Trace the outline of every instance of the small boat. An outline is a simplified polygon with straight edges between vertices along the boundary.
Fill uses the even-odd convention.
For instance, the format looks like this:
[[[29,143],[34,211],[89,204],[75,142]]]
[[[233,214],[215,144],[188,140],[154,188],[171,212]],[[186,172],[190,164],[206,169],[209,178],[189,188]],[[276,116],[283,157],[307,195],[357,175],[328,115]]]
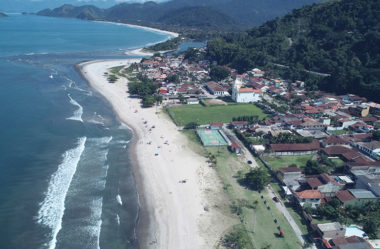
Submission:
[[[52,79],[54,78],[52,74],[48,77]]]

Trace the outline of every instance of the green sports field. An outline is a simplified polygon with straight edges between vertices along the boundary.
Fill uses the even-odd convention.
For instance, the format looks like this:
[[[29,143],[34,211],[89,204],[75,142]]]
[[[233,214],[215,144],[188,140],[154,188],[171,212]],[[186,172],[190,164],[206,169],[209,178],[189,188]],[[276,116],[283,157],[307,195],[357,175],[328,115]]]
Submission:
[[[200,129],[196,131],[201,140],[204,146],[224,146],[228,145],[227,141],[225,140],[218,130],[204,129]]]
[[[168,108],[167,110],[171,118],[172,118],[176,125],[183,126],[191,122],[195,122],[200,125],[204,124],[208,124],[211,122],[231,122],[234,117],[245,116],[258,116],[260,120],[267,116],[261,109],[256,106],[252,104],[230,104],[225,106],[210,106],[206,107],[201,105],[183,105],[179,107]]]

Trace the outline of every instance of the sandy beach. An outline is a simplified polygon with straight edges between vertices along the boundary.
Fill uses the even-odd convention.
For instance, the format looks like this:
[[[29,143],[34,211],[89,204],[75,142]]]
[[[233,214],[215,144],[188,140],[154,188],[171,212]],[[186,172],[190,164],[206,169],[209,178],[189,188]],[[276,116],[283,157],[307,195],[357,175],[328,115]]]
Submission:
[[[134,143],[131,147],[132,160],[134,165],[141,206],[138,233],[141,248],[181,249],[186,248],[213,248],[228,224],[228,218],[223,216],[206,197],[212,195],[217,196],[221,188],[219,180],[214,170],[209,167],[205,158],[189,149],[187,138],[182,134],[168,117],[158,109],[158,114],[155,108],[141,108],[139,99],[129,97],[127,79],[123,78],[113,84],[109,84],[104,74],[109,68],[122,65],[127,65],[140,59],[96,61],[82,63],[77,66],[83,77],[87,80],[91,87],[97,91],[108,100],[121,121],[133,129],[134,136]],[[210,207],[209,211],[205,211],[205,207]],[[179,182],[186,179],[186,183]]]
[[[173,36],[173,38],[177,37],[180,35],[177,33],[165,30],[161,30],[156,28],[152,28],[150,27],[137,25],[124,23],[115,22],[107,21],[95,21],[97,22],[101,22],[112,23],[118,25],[123,25],[131,27],[133,27],[137,28],[151,31],[165,34],[169,34],[169,35]]]

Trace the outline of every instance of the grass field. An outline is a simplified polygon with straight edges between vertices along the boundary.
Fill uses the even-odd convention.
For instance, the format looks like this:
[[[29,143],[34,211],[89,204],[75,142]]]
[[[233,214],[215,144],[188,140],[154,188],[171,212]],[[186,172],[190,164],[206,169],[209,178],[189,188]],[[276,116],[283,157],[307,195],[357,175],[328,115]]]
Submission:
[[[284,167],[287,167],[292,164],[296,164],[299,168],[306,165],[306,162],[314,156],[314,154],[310,154],[312,155],[305,155],[285,156],[268,156],[264,157],[264,160],[270,165],[273,170],[277,170]]]
[[[255,209],[243,207],[242,212],[238,217],[253,245],[253,248],[263,248],[269,245],[273,248],[290,249],[295,249],[302,248],[294,232],[284,216],[276,207],[274,202],[268,195],[267,190],[260,192],[250,190],[240,185],[237,180],[238,171],[248,172],[250,166],[240,161],[238,156],[228,151],[227,146],[219,147],[202,147],[199,140],[194,131],[190,130],[182,131],[193,142],[190,148],[195,149],[196,152],[205,155],[209,153],[213,154],[217,159],[216,170],[223,183],[224,189],[229,197],[231,202],[235,201],[244,200],[252,202],[256,200],[257,204]],[[277,226],[281,227],[285,234],[284,238],[278,237],[278,233]],[[277,219],[277,224],[273,220]],[[268,210],[267,206],[271,207]],[[229,209],[227,212],[231,212]]]
[[[208,124],[211,122],[232,122],[233,117],[246,116],[258,116],[260,120],[267,116],[261,109],[256,106],[252,104],[230,104],[226,106],[207,106],[207,107],[200,105],[184,105],[179,107],[167,109],[170,116],[173,120],[175,124],[179,126],[183,126],[191,122],[196,122],[201,125],[204,124]]]

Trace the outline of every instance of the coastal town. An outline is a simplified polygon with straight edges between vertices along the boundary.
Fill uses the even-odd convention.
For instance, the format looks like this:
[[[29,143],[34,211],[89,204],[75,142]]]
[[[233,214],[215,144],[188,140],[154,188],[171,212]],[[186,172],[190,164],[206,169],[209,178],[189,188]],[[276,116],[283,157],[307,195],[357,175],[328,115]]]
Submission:
[[[242,74],[228,67],[221,67],[204,58],[205,48],[193,49],[191,53],[202,60],[189,59],[186,53],[178,54],[156,54],[124,69],[118,68],[120,76],[125,73],[130,82],[137,84],[154,84],[153,92],[141,94],[138,90],[130,94],[143,98],[151,97],[155,100],[147,105],[161,109],[167,113],[180,130],[194,131],[200,145],[210,148],[222,147],[227,149],[232,157],[236,157],[243,161],[251,172],[256,168],[263,168],[271,178],[261,186],[249,186],[260,196],[261,190],[266,191],[266,196],[284,217],[296,235],[299,244],[305,248],[379,248],[380,229],[374,220],[379,211],[380,184],[380,104],[352,94],[338,96],[323,91],[308,91],[303,81],[292,82],[276,77],[271,73],[255,68]],[[282,227],[278,226],[276,233],[279,238],[287,236]],[[234,248],[235,243],[228,240],[223,240],[224,247]],[[209,165],[217,164],[214,160],[211,155]],[[271,209],[264,200],[267,210]],[[273,225],[278,225],[276,217]],[[218,115],[212,112],[217,109]]]

